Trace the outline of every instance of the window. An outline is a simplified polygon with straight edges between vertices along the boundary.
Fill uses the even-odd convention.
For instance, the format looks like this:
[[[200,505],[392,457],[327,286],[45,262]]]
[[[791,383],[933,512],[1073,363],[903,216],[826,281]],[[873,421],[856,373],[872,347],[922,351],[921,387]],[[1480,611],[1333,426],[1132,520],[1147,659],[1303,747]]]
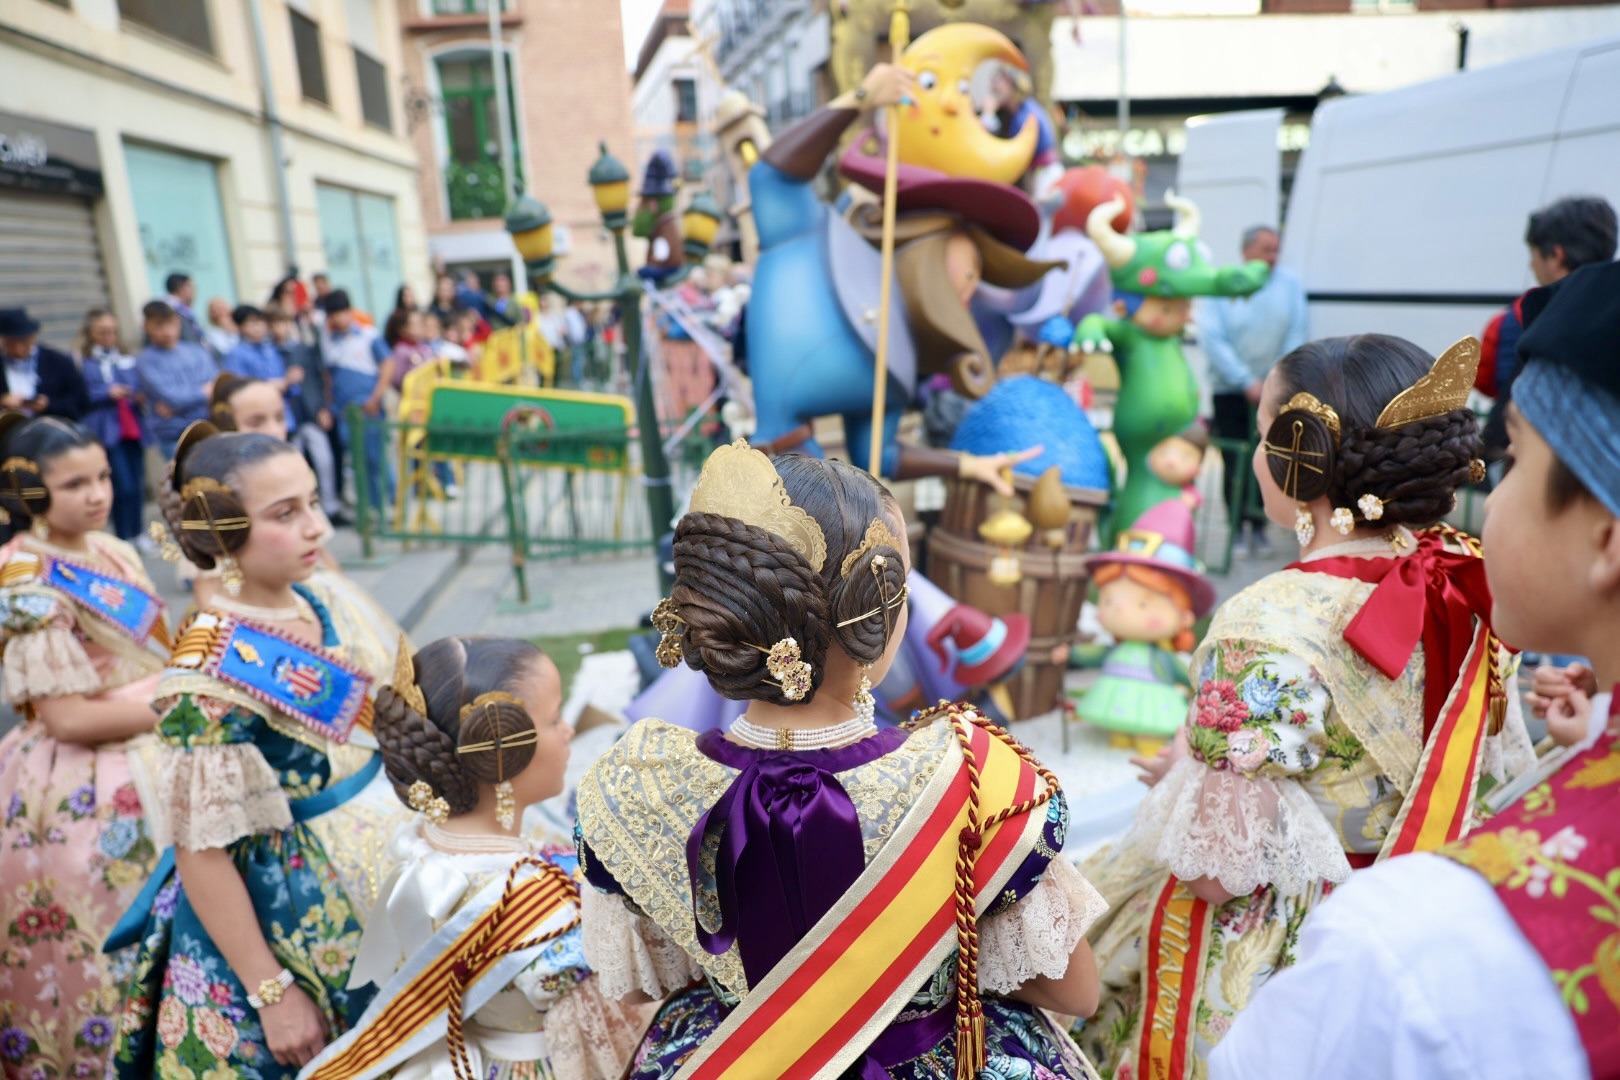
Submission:
[[[210,54],[214,52],[210,25],[207,14],[207,0],[118,0],[120,17],[191,47]]]
[[[200,302],[219,296],[232,303],[238,298],[224,219],[216,163],[208,159],[137,144],[125,144],[124,153],[151,297],[165,295],[165,276],[174,271],[188,273],[195,281]]]
[[[319,25],[303,14],[295,10],[289,10],[301,90],[306,99],[325,104],[331,103],[326,82]]]
[[[673,81],[677,100],[677,110],[676,121],[682,123],[695,123],[698,119],[697,87],[693,79],[679,78]]]
[[[432,0],[433,13],[438,15],[487,14],[489,0]],[[510,6],[507,0],[499,0],[498,11],[506,12]]]
[[[509,200],[500,165],[499,126],[492,67],[488,53],[471,56],[464,54],[438,60],[441,95],[444,105],[448,159],[444,172],[451,220],[496,217],[504,214]],[[509,56],[502,54],[506,67],[513,161],[518,176],[512,178],[511,191],[521,188],[521,141],[518,134],[515,95]]]
[[[353,53],[358,80],[362,114],[367,123],[384,130],[392,131],[386,68],[378,61],[356,46]]]
[[[347,290],[356,306],[381,321],[392,308],[395,292],[402,281],[393,201],[387,197],[317,182],[316,191],[326,270],[335,288]]]

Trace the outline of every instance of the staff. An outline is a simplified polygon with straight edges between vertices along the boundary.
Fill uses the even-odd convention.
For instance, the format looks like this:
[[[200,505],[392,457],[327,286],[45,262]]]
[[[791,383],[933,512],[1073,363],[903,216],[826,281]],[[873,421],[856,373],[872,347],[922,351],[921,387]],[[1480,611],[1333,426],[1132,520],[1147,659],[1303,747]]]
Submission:
[[[891,297],[892,292],[894,240],[899,156],[899,111],[903,103],[890,107],[887,126],[887,156],[882,220],[879,316],[876,347],[869,469],[874,476],[881,477],[884,436]],[[909,43],[909,6],[906,0],[896,0],[891,19],[890,40],[891,56],[897,61]]]

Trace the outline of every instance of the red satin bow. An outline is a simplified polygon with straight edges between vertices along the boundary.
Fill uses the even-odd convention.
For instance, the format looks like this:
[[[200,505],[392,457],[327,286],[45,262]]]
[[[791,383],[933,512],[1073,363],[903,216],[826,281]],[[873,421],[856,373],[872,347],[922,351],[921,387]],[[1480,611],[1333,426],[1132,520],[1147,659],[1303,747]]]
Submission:
[[[1290,568],[1373,583],[1377,586],[1344,631],[1345,642],[1389,679],[1397,678],[1406,667],[1420,640],[1425,647],[1424,732],[1426,741],[1462,668],[1475,634],[1474,618],[1489,622],[1492,600],[1482,560],[1478,556],[1446,550],[1442,533],[1419,533],[1417,549],[1407,557],[1371,558],[1341,557],[1294,563]]]

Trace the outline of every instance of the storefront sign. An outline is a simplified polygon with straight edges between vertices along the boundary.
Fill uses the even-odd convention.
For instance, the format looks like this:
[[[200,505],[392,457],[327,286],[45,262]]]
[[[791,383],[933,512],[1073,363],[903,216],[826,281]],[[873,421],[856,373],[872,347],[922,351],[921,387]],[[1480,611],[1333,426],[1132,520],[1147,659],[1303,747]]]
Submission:
[[[1063,137],[1062,150],[1065,157],[1071,161],[1089,159],[1108,160],[1120,153],[1132,158],[1179,157],[1186,147],[1186,127],[1178,121],[1157,127],[1133,127],[1122,133],[1116,128],[1073,128]],[[1278,128],[1278,149],[1283,152],[1303,150],[1308,144],[1310,131],[1309,123],[1284,123]]]
[[[95,197],[104,192],[99,154],[94,134],[90,131],[37,120],[0,111],[0,187],[19,188],[44,192]]]

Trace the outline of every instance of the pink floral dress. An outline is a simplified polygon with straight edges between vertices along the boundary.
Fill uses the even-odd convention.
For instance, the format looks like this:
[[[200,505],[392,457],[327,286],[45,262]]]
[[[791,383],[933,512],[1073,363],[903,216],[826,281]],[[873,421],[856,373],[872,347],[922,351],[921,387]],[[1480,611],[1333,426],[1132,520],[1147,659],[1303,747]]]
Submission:
[[[133,956],[104,957],[101,943],[149,876],[158,855],[142,814],[142,799],[131,763],[150,736],[120,744],[89,746],[58,742],[31,713],[32,702],[73,694],[150,697],[166,650],[139,647],[56,591],[27,577],[31,554],[61,555],[151,590],[135,550],[108,535],[96,534],[90,556],[60,550],[23,536],[0,548],[0,642],[4,696],[26,719],[0,741],[0,1065],[6,1078],[101,1077],[112,1044],[121,986]]]

